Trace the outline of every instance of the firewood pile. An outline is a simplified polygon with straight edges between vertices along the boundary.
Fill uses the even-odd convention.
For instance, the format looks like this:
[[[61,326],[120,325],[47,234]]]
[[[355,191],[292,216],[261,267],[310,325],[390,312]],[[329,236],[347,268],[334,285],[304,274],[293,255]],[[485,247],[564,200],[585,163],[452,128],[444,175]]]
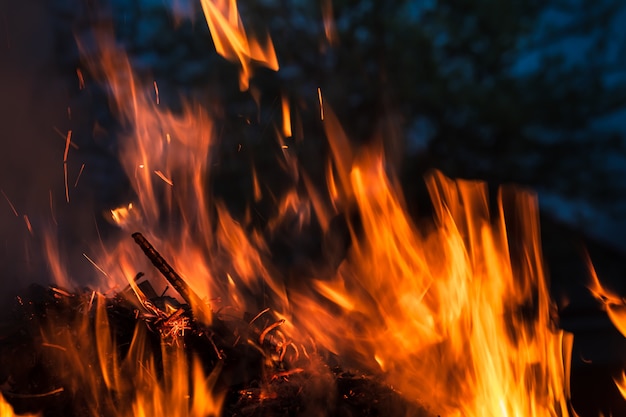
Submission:
[[[86,288],[70,292],[54,286],[33,285],[16,299],[11,311],[12,320],[0,328],[0,391],[18,414],[40,412],[46,417],[118,416],[123,401],[128,401],[137,382],[128,384],[130,393],[111,385],[107,371],[97,371],[108,367],[119,368],[119,379],[132,382],[136,373],[150,366],[138,359],[131,368],[121,364],[138,349],[153,353],[155,374],[150,376],[158,381],[167,378],[165,353],[178,349],[188,358],[198,358],[205,375],[216,375],[212,391],[222,396],[221,415],[238,417],[331,415],[358,416],[428,415],[423,409],[405,399],[379,376],[353,369],[344,369],[337,357],[328,352],[320,352],[313,346],[296,345],[277,330],[283,324],[269,309],[237,318],[219,311],[211,311],[208,320],[193,313],[189,305],[165,294],[157,295],[148,282],[138,274],[137,285],[106,295]],[[135,233],[134,238],[154,264],[186,302],[197,296],[141,235]],[[194,383],[190,383],[188,401],[192,401]],[[136,339],[139,331],[144,337]]]

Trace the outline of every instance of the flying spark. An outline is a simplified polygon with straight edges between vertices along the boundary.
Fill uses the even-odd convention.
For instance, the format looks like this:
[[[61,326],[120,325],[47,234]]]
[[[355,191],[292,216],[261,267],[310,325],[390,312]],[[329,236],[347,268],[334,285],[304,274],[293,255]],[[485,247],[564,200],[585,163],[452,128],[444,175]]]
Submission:
[[[92,260],[89,256],[84,253],[82,255],[98,270],[104,275],[108,277],[108,275],[101,267],[97,265],[95,261]]]
[[[166,183],[171,186],[173,186],[173,184],[172,180],[167,177],[159,170],[155,170],[154,173]]]
[[[12,203],[8,197],[5,193],[4,190],[0,190],[0,191],[6,200],[10,207],[16,217],[19,217],[19,215],[15,207]]]
[[[74,188],[76,188],[78,184],[80,178],[82,174],[85,167],[85,165],[84,163],[82,164],[76,179],[74,184]]]
[[[63,159],[64,175],[64,181],[66,201],[69,203],[70,201],[69,195],[68,178],[68,172],[67,161],[71,140],[72,130],[68,130],[66,137],[65,147]]]

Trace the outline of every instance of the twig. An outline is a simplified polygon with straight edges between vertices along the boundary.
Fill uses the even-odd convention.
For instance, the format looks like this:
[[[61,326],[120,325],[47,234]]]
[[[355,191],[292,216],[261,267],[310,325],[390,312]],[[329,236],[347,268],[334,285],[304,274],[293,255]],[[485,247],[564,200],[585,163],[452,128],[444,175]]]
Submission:
[[[168,263],[142,234],[138,232],[132,234],[132,237],[152,263],[181,296],[190,307],[195,307],[198,311],[202,311],[201,307],[203,303],[202,299],[198,296]]]

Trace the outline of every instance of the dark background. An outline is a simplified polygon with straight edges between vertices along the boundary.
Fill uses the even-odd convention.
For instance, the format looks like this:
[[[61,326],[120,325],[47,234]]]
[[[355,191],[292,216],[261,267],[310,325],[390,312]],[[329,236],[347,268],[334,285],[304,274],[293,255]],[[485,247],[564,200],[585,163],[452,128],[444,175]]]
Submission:
[[[582,251],[587,248],[602,280],[619,293],[626,294],[624,275],[626,212],[626,36],[622,30],[626,15],[626,4],[619,0],[569,0],[333,1],[337,44],[331,45],[325,37],[319,2],[269,0],[239,2],[245,25],[270,30],[281,67],[277,74],[260,68],[252,82],[264,91],[260,114],[249,95],[238,91],[236,67],[216,55],[198,3],[182,0],[112,0],[107,6],[79,0],[1,0],[0,15],[0,283],[8,296],[31,282],[47,282],[50,276],[40,251],[40,236],[47,227],[56,228],[74,280],[89,282],[94,270],[80,254],[97,239],[96,224],[106,233],[102,212],[126,201],[130,190],[116,159],[118,133],[123,129],[108,110],[104,88],[91,78],[79,56],[75,37],[88,41],[93,25],[111,23],[140,75],[158,82],[162,104],[176,110],[180,107],[180,96],[224,104],[223,112],[216,116],[220,132],[214,190],[236,213],[250,202],[250,164],[253,160],[263,184],[276,189],[286,186],[283,173],[277,166],[272,124],[280,122],[280,95],[288,96],[303,128],[294,130],[295,151],[312,178],[321,178],[327,150],[316,112],[318,86],[355,143],[383,136],[389,160],[400,173],[411,211],[428,204],[417,179],[434,167],[453,177],[485,179],[494,189],[501,183],[516,183],[537,191],[542,212],[543,246],[555,301],[559,306],[562,327],[575,333],[572,392],[576,409],[582,416],[612,413],[626,416],[626,409],[610,378],[626,366],[626,344],[585,288],[588,277]],[[74,131],[69,159],[70,203],[65,202],[63,179],[63,154],[67,129]],[[79,88],[77,68],[85,73],[86,88]],[[77,187],[72,187],[82,164],[86,166]],[[27,230],[25,215],[34,231]]]

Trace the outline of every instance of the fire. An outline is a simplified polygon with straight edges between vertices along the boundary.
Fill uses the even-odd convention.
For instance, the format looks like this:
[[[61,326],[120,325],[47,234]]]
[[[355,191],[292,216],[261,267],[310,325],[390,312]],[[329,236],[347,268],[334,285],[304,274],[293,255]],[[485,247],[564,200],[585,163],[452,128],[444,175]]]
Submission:
[[[602,303],[607,313],[610,320],[619,332],[626,337],[626,300],[603,286],[600,282],[589,256],[587,256],[587,262],[591,276],[591,282],[589,289],[593,296]]]
[[[521,191],[502,190],[496,213],[490,214],[485,185],[479,182],[453,181],[436,172],[427,182],[435,207],[435,226],[424,230],[418,229],[406,214],[399,191],[394,188],[386,173],[382,156],[376,152],[366,152],[353,163],[347,179],[362,221],[362,236],[357,235],[356,225],[352,225],[355,242],[353,249],[332,281],[316,281],[314,288],[318,297],[300,293],[293,303],[293,319],[317,341],[343,357],[349,357],[372,369],[379,368],[392,386],[437,414],[465,416],[539,416],[568,415],[563,349],[564,334],[556,329],[550,318],[550,301],[541,261],[535,197]],[[321,296],[342,310],[337,318],[314,300]],[[508,227],[504,221],[506,209],[515,209],[521,217]],[[508,229],[516,231],[516,253],[510,252]]]
[[[39,417],[39,414],[19,414],[19,415],[15,413],[13,408],[4,398],[0,393],[0,415],[4,417]]]
[[[224,203],[207,196],[214,125],[208,112],[197,104],[186,104],[183,114],[173,113],[154,101],[155,83],[143,83],[134,77],[130,63],[109,39],[101,38],[98,60],[89,63],[91,72],[105,80],[113,94],[111,102],[129,131],[122,141],[120,158],[137,200],[108,214],[124,233],[122,238],[104,242],[85,257],[103,273],[101,291],[130,286],[142,304],[145,298],[136,279],[138,270],[152,275],[155,290],[189,302],[195,317],[210,326],[214,311],[226,306],[235,314],[259,312],[269,302],[279,319],[260,332],[259,345],[275,333],[280,359],[288,361],[287,349],[306,359],[312,351],[333,353],[348,368],[353,367],[379,376],[407,400],[421,405],[433,414],[469,417],[508,416],[568,416],[567,361],[569,337],[557,329],[551,318],[551,302],[542,263],[536,198],[526,191],[508,188],[501,190],[495,209],[490,206],[485,183],[464,180],[454,181],[436,172],[426,179],[434,207],[434,222],[418,226],[406,211],[401,192],[380,148],[354,149],[318,90],[320,118],[329,140],[332,156],[327,166],[326,190],[321,192],[287,151],[282,154],[288,174],[304,181],[306,192],[294,189],[277,198],[277,218],[268,220],[270,234],[281,221],[293,221],[302,229],[315,214],[324,232],[329,230],[332,217],[344,216],[353,242],[347,256],[334,272],[291,289],[277,272],[263,232],[230,214]],[[65,330],[42,328],[42,339],[69,369],[62,382],[70,392],[86,394],[87,415],[154,416],[192,417],[220,415],[224,395],[214,389],[221,361],[209,370],[178,343],[165,343],[171,335],[186,331],[188,322],[178,320],[177,310],[167,311],[171,332],[160,334],[156,349],[152,348],[147,329],[138,324],[124,354],[117,353],[103,295],[94,291],[82,314],[68,322]],[[246,34],[234,0],[201,1],[217,52],[241,65],[240,89],[249,87],[253,61],[279,70],[271,39],[260,41]],[[140,230],[170,262],[186,289],[170,289],[127,235]],[[55,238],[45,237],[50,268],[60,285],[71,287]],[[282,129],[276,128],[279,143],[292,134],[288,100],[282,99]],[[330,3],[325,1],[325,25],[329,42],[334,42]],[[262,199],[260,185],[254,171],[254,199]],[[276,377],[303,372],[295,366]]]
[[[279,67],[272,41],[268,35],[262,44],[256,38],[248,36],[245,30],[237,8],[236,0],[201,0],[202,7],[215,45],[216,51],[225,58],[239,63],[241,67],[240,80],[240,88],[243,92],[249,88],[249,80],[252,75],[252,63],[256,62],[277,72]]]
[[[58,368],[66,370],[59,373],[58,381],[71,396],[77,396],[77,409],[84,407],[81,415],[90,416],[110,415],[121,416],[147,416],[206,417],[219,415],[221,399],[213,390],[219,367],[207,376],[197,358],[189,358],[180,346],[161,345],[161,351],[154,352],[151,347],[159,345],[150,341],[147,329],[137,324],[124,356],[118,353],[107,310],[110,306],[103,295],[93,292],[90,297],[85,296],[82,300],[85,304],[82,311],[70,317],[55,317],[42,327],[42,345],[49,350],[48,356]],[[75,303],[74,296],[61,293],[62,302]],[[59,326],[58,319],[67,321],[66,326]]]
[[[589,286],[589,290],[596,299],[601,302],[610,320],[617,330],[626,338],[626,299],[613,292],[601,284],[594,267],[588,254],[587,255],[587,262],[591,278],[591,282]],[[621,375],[614,379],[615,383],[623,398],[626,399],[626,371],[622,371]]]

